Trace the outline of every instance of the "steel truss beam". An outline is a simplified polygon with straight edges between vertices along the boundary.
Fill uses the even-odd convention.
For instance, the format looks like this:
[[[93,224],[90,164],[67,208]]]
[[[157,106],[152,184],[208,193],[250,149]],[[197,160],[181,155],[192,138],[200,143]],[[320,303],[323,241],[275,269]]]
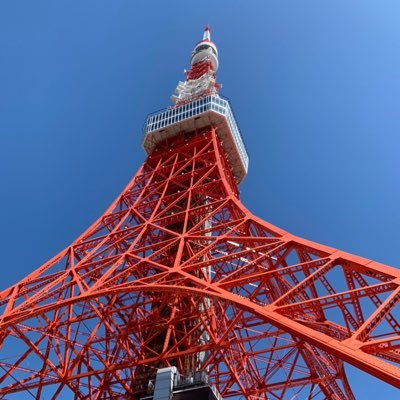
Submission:
[[[0,293],[0,398],[10,398],[22,391],[36,399],[65,396],[77,399],[135,398],[139,388],[158,367],[173,364],[182,372],[198,368],[207,369],[222,396],[251,399],[354,399],[344,372],[343,360],[400,388],[400,327],[399,323],[400,271],[390,267],[294,236],[252,215],[240,202],[237,188],[214,128],[210,127],[200,132],[180,135],[151,154],[122,193],[95,223],[62,252],[18,283]]]

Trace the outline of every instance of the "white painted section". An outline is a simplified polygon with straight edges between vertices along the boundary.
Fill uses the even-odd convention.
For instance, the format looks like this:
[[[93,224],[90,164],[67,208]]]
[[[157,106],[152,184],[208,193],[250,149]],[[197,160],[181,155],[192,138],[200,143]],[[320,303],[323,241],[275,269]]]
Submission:
[[[207,26],[204,31],[203,38],[203,40],[211,40],[210,28]]]
[[[176,386],[177,380],[178,372],[176,367],[169,367],[165,368],[158,369],[156,376],[154,393],[153,396],[153,400],[172,400],[173,388],[175,384]]]

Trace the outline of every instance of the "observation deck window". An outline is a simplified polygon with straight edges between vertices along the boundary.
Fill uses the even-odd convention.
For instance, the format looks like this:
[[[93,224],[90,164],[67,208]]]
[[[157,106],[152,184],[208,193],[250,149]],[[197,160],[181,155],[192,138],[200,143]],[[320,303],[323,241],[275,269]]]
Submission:
[[[145,144],[147,136],[156,131],[162,132],[166,128],[185,121],[206,112],[211,111],[224,117],[229,128],[230,133],[238,155],[246,174],[248,167],[248,155],[228,100],[214,95],[201,98],[176,108],[168,108],[148,116],[143,131],[144,137],[143,139]],[[149,149],[146,144],[145,148]]]

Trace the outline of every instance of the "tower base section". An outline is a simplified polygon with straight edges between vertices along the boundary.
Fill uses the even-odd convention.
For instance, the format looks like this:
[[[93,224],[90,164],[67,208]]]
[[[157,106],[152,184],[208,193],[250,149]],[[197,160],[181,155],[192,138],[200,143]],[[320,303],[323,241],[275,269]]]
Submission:
[[[220,400],[223,398],[218,394],[216,394],[215,389],[213,391],[213,388],[207,385],[200,387],[196,387],[173,391],[171,399],[174,400]],[[148,396],[141,399],[142,400],[155,400],[153,396]]]
[[[221,396],[214,385],[208,384],[208,378],[206,373],[202,371],[197,371],[191,377],[180,378],[175,367],[158,369],[156,377],[153,387],[154,387],[153,393],[140,399],[141,400],[222,400]]]

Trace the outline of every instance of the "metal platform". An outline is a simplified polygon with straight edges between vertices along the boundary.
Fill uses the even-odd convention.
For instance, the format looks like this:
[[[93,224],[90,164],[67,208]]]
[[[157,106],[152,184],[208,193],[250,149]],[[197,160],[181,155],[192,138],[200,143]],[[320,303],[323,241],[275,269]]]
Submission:
[[[196,100],[176,108],[168,108],[152,114],[148,115],[143,130],[143,140],[142,145],[147,154],[150,154],[160,142],[173,137],[180,132],[189,131],[193,131],[208,126],[213,126],[217,129],[217,133],[233,173],[238,183],[242,181],[247,174],[249,161],[249,157],[239,130],[228,99],[215,95],[211,95]]]

